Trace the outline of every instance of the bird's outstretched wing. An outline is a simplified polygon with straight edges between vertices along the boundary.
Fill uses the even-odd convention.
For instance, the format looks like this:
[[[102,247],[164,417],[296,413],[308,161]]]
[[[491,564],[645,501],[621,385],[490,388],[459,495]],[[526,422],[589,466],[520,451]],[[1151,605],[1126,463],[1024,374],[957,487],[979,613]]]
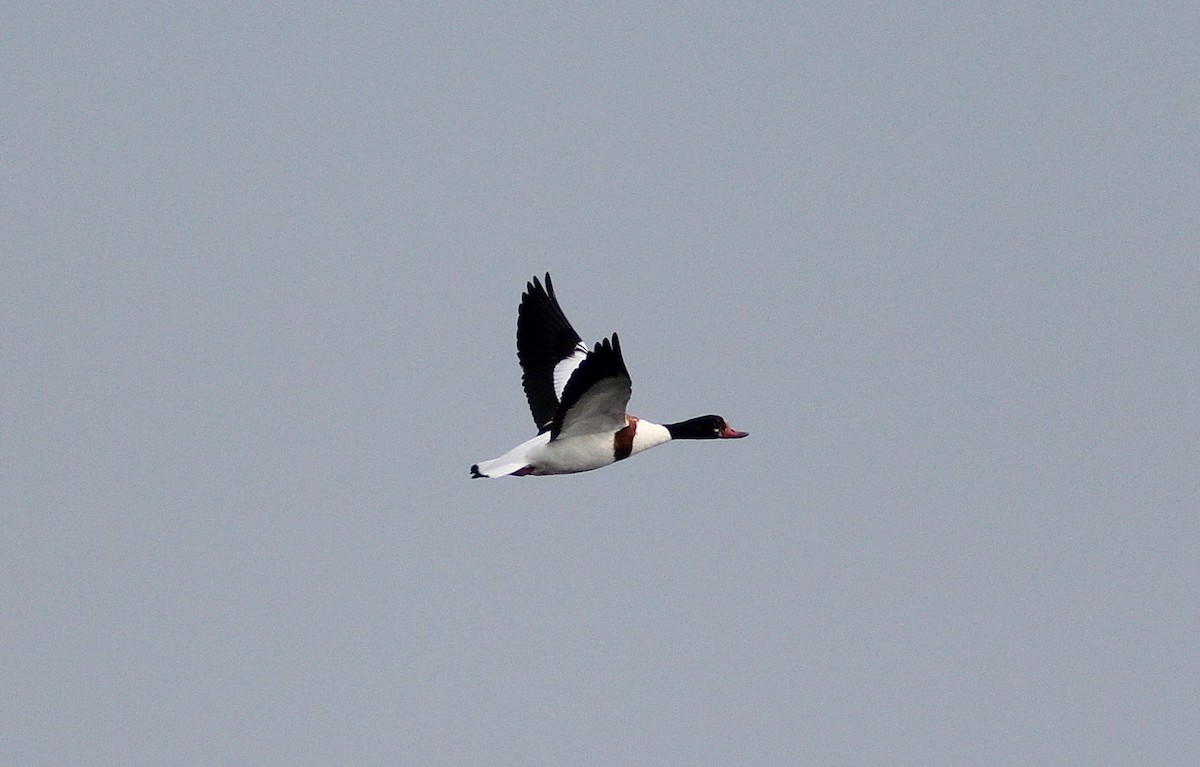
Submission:
[[[588,354],[588,349],[565,316],[555,296],[549,273],[545,277],[545,287],[534,277],[523,294],[518,314],[517,333],[517,346],[518,358],[523,371],[522,382],[533,418],[540,433],[551,428],[568,380]]]
[[[631,395],[631,380],[622,357],[618,336],[614,333],[612,337],[596,344],[594,349],[580,362],[564,388],[561,400],[551,426],[551,441],[567,437],[612,433],[626,426],[626,408]]]

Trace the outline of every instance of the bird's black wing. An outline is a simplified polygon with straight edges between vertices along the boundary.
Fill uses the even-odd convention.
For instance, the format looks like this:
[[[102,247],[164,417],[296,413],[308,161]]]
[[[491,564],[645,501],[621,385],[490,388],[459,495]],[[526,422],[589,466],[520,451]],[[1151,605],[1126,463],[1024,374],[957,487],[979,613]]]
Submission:
[[[631,395],[631,380],[623,360],[618,336],[614,333],[611,339],[604,339],[582,360],[566,384],[551,429],[551,441],[564,437],[593,435],[614,432],[626,426],[626,408]]]
[[[522,382],[533,418],[540,433],[551,428],[565,386],[575,369],[588,354],[587,348],[564,314],[556,299],[549,273],[545,277],[545,288],[536,277],[528,284],[519,308],[517,328],[517,346],[518,358],[523,371]]]

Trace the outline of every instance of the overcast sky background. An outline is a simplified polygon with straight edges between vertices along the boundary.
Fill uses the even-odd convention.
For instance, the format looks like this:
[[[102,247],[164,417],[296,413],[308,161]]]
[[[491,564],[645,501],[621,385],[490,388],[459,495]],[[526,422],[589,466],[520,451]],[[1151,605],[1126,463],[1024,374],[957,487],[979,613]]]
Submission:
[[[1200,764],[1200,225],[1200,8],[1194,3],[1108,4],[790,4],[301,5],[9,5],[0,24],[0,460],[0,764],[374,765]],[[514,353],[516,307],[526,280],[549,269],[571,321],[589,342],[619,330],[634,383],[632,412],[660,422],[717,412],[752,436],[740,442],[674,444],[581,476],[470,481],[467,468],[533,435]]]

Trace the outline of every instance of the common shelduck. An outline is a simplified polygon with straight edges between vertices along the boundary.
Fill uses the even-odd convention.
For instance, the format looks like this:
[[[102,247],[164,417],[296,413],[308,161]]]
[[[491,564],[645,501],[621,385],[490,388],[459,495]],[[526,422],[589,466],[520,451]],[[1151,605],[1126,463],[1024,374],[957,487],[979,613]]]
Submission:
[[[588,349],[561,310],[548,272],[543,286],[536,277],[527,286],[519,308],[517,328],[517,355],[523,371],[523,386],[539,434],[497,458],[470,466],[472,478],[578,473],[600,468],[674,439],[738,439],[749,435],[731,428],[720,415],[708,415],[663,425],[630,415],[625,411],[631,394],[631,380],[623,360],[617,333]]]

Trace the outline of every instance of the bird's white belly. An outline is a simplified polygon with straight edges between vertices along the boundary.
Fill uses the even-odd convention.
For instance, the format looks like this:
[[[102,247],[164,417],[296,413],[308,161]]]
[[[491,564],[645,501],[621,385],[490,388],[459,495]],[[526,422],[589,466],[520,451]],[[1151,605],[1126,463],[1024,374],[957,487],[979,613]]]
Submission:
[[[533,473],[538,475],[570,473],[593,470],[615,463],[614,443],[612,434],[598,434],[560,439],[548,443],[538,449],[530,462],[534,467]]]

